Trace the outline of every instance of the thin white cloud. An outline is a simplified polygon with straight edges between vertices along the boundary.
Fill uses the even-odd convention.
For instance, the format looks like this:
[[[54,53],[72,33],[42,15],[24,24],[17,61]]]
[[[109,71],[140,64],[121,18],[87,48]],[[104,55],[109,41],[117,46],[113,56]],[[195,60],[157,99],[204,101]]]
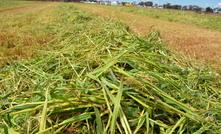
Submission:
[[[207,6],[211,6],[211,4],[207,3],[203,5]]]
[[[219,3],[218,4],[217,6],[221,7],[221,2]]]

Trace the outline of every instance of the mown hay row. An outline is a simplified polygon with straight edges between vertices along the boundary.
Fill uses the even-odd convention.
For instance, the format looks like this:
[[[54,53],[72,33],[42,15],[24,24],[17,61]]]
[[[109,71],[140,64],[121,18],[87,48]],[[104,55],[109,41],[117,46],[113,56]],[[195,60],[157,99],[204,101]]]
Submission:
[[[208,69],[187,64],[179,58],[170,53],[161,42],[160,36],[158,32],[152,32],[147,37],[143,38],[138,37],[131,32],[128,27],[121,23],[103,19],[77,9],[71,4],[62,4],[56,8],[57,16],[62,16],[56,24],[51,25],[57,32],[57,39],[47,44],[51,51],[38,51],[39,57],[30,61],[17,62],[1,69],[0,80],[1,93],[0,128],[0,132],[12,132],[17,131],[21,133],[107,133],[164,133],[219,133],[221,120],[220,113],[220,88],[219,74],[215,73]]]

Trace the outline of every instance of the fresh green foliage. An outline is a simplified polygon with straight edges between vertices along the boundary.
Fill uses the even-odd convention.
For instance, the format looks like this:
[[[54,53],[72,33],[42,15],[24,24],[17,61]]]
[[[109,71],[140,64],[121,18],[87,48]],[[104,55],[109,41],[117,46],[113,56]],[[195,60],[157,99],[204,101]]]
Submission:
[[[173,55],[161,42],[160,34],[156,31],[142,38],[136,36],[122,23],[102,18],[75,8],[74,4],[68,3],[61,3],[54,10],[57,19],[56,23],[48,24],[56,38],[45,45],[51,50],[38,50],[38,57],[32,60],[14,61],[0,69],[0,107],[0,133],[16,132],[23,133],[87,133],[91,134],[98,133],[125,133],[129,134],[138,133],[219,133],[221,122],[221,102],[220,98],[221,90],[220,74],[207,68],[189,63],[181,56]]]
[[[197,26],[208,29],[221,31],[221,16],[207,15],[200,14],[183,11],[172,10],[162,9],[144,8],[137,8],[129,7],[131,8],[125,7],[107,6],[100,6],[99,4],[100,7],[107,8],[115,10],[122,12],[127,12],[139,15],[146,16],[157,19],[163,20],[171,22],[175,22],[188,25]],[[92,6],[96,6],[98,5],[94,5]]]

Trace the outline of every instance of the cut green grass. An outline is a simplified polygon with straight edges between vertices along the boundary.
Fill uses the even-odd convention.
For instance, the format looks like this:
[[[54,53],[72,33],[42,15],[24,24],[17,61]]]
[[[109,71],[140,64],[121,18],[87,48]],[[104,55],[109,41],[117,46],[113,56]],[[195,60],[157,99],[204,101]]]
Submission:
[[[130,29],[122,23],[95,16],[95,15],[78,9],[71,3],[61,3],[53,9],[53,17],[57,18],[57,21],[48,25],[53,26],[53,30],[47,31],[54,34],[55,40],[46,43],[45,46],[49,49],[36,49],[37,57],[30,60],[23,60],[11,61],[9,65],[4,65],[0,70],[0,121],[0,133],[16,132],[21,133],[119,133],[202,133],[219,133],[221,122],[221,102],[220,97],[221,91],[220,74],[215,71],[208,68],[187,62],[178,56],[171,53],[160,41],[159,32],[151,33],[145,37],[139,37],[132,33]]]

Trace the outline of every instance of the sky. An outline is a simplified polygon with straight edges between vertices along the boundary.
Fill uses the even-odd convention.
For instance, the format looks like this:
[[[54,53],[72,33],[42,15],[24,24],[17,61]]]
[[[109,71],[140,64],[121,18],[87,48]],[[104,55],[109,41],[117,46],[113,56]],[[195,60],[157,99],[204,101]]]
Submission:
[[[221,7],[221,0],[149,0],[151,1],[155,4],[157,4],[161,5],[167,3],[175,4],[184,5],[196,5],[202,7],[213,7],[213,8],[217,7]],[[145,2],[146,1],[150,1],[148,0],[117,0],[120,2],[132,2],[136,1],[136,3],[139,3],[141,1]],[[115,0],[111,0],[113,1]]]

